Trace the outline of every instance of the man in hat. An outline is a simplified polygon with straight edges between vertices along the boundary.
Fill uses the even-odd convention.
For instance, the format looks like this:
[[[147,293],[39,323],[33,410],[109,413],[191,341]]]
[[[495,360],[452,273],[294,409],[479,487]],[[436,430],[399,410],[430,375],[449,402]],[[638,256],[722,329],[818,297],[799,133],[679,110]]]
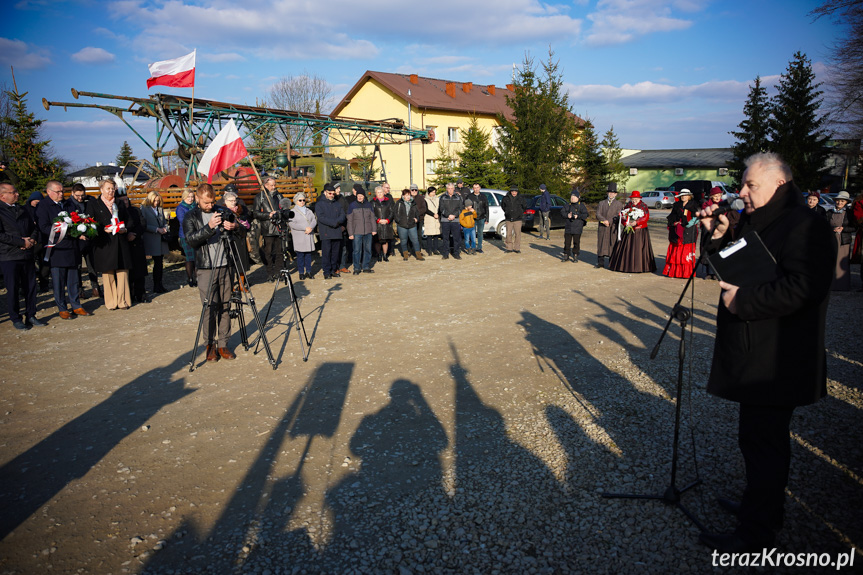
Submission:
[[[330,184],[325,184],[324,189],[324,197],[317,201],[315,212],[318,222],[318,228],[321,241],[321,255],[324,280],[333,277],[340,277],[339,264],[339,251],[342,240],[342,230],[346,224],[346,213],[335,197],[335,188]]]
[[[541,240],[544,234],[546,240],[550,239],[550,212],[552,205],[552,200],[545,184],[541,184],[539,187],[541,194],[538,203],[539,210],[541,218],[539,234]]]
[[[523,222],[523,216],[526,208],[524,198],[520,197],[517,186],[511,184],[509,192],[501,202],[501,207],[504,213],[506,234],[505,241],[505,252],[510,253],[520,253],[521,230]]]
[[[783,524],[785,491],[791,462],[790,421],[795,408],[813,403],[826,395],[825,323],[829,293],[837,249],[827,221],[800,203],[801,193],[791,180],[791,169],[777,154],[759,153],[747,158],[740,197],[746,206],[737,227],[732,228],[726,214],[714,215],[719,206],[710,206],[697,213],[710,239],[704,248],[711,254],[751,232],[756,232],[777,262],[775,276],[768,282],[740,286],[721,281],[713,361],[707,387],[708,393],[739,403],[738,443],[745,465],[746,486],[740,502],[722,499],[720,505],[737,516],[739,526],[729,534],[701,533],[700,540],[720,552],[752,552],[774,548],[776,534]]]
[[[343,234],[339,256],[339,271],[342,273],[351,273],[349,268],[352,257],[351,246],[346,229],[343,225]],[[335,198],[341,205],[346,215],[347,214],[349,206],[353,200],[346,197],[341,192],[341,186],[340,182],[335,180],[331,182],[335,192]]]
[[[605,258],[610,257],[613,247],[617,240],[617,227],[619,219],[618,214],[623,208],[623,204],[617,199],[617,183],[612,182],[607,185],[607,198],[599,203],[596,210],[596,217],[599,223],[598,229],[597,246],[597,259],[596,268],[604,267]]]
[[[254,200],[252,212],[253,217],[260,222],[260,235],[262,243],[262,254],[266,268],[269,281],[274,283],[284,265],[284,261],[279,228],[272,220],[279,209],[279,203],[283,198],[282,194],[276,190],[276,179],[271,176],[266,176],[263,181],[264,187]]]

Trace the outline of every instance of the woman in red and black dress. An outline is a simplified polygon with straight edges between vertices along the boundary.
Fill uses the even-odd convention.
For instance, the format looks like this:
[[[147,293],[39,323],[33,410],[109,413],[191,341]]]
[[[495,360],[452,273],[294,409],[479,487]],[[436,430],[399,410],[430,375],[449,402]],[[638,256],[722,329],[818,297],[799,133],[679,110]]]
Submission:
[[[668,277],[681,278],[689,278],[697,262],[696,249],[695,251],[698,228],[694,215],[698,208],[689,189],[682,189],[678,195],[678,199],[672,207],[671,213],[667,218],[669,234],[669,245],[666,256],[666,263],[662,273]]]
[[[657,270],[647,227],[649,218],[649,209],[641,200],[640,192],[636,190],[630,196],[629,200],[620,213],[620,224],[619,229],[620,239],[614,247],[610,258],[609,269],[613,271],[636,273],[653,272]],[[640,216],[632,211],[641,211]]]

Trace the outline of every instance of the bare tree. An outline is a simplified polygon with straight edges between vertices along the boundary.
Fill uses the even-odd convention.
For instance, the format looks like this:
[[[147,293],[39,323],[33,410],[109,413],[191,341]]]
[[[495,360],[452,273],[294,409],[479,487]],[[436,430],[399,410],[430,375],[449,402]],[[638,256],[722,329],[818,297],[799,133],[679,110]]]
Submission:
[[[9,138],[11,131],[9,124],[5,120],[8,118],[12,118],[13,112],[12,102],[8,94],[10,88],[5,81],[0,84],[0,155],[5,156],[7,139]]]
[[[270,89],[266,98],[270,107],[297,112],[310,113],[329,113],[336,103],[333,94],[332,86],[324,79],[316,75],[311,75],[305,70],[302,75],[281,77]],[[294,127],[284,127],[277,131],[276,138],[280,143],[290,139],[292,147],[312,146],[313,135],[312,130],[307,127],[292,126]]]

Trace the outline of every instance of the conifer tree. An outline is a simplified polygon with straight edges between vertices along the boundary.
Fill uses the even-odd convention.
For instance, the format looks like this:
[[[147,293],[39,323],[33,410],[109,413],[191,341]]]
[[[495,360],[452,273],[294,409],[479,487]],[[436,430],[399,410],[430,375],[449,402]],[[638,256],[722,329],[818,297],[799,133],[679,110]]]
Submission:
[[[441,189],[447,182],[454,182],[457,176],[457,165],[458,159],[450,152],[449,147],[440,142],[438,144],[438,154],[434,161],[433,177],[430,179],[430,183]]]
[[[126,166],[128,162],[137,160],[130,145],[129,145],[128,141],[124,141],[122,145],[119,153],[115,160],[118,167],[122,168],[122,167]]]
[[[803,53],[798,51],[790,62],[777,87],[778,92],[774,97],[772,103],[772,117],[770,121],[770,134],[773,148],[791,167],[794,180],[801,189],[817,189],[820,184],[821,176],[828,153],[825,147],[829,137],[822,129],[825,119],[819,112],[822,102],[821,96],[822,92],[818,90],[820,83],[816,83],[810,60]]]
[[[606,183],[611,182],[615,182],[619,185],[620,189],[625,189],[625,185],[629,178],[629,169],[621,162],[622,153],[618,139],[612,125],[605,134],[601,143],[603,150],[605,161],[605,167]]]
[[[762,86],[760,76],[756,76],[754,83],[750,88],[749,94],[743,109],[744,118],[738,125],[739,131],[732,131],[728,133],[737,139],[732,148],[734,155],[732,160],[727,164],[738,190],[741,186],[742,175],[745,168],[744,160],[752,154],[770,150],[769,129],[771,106],[767,96],[766,89]]]
[[[490,135],[478,125],[476,118],[472,117],[467,130],[461,130],[463,144],[463,148],[458,154],[458,168],[459,174],[465,181],[466,185],[472,186],[474,183],[478,183],[484,188],[501,189],[507,185],[506,179],[500,166],[496,159],[496,152],[490,145]]]
[[[576,185],[582,190],[583,200],[593,202],[601,200],[605,194],[605,187],[607,175],[606,160],[601,151],[598,137],[592,122],[590,119],[584,121],[575,145]]]

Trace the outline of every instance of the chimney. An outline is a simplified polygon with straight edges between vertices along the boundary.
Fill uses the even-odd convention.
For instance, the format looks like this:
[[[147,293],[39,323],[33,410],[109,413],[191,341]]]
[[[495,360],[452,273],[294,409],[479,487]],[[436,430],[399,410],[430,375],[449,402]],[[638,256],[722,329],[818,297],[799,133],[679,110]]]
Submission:
[[[411,74],[410,77],[410,82],[415,85],[418,84],[418,75],[416,74]]]
[[[467,82],[462,84],[462,88],[463,90],[466,94],[470,94],[472,87],[472,82]]]
[[[495,91],[496,89],[494,85],[488,85],[487,90],[489,94],[493,96],[495,95]]]
[[[515,88],[514,84],[507,84],[506,87],[510,92],[514,92],[514,88]]]
[[[455,90],[455,83],[453,82],[447,82],[445,88],[446,92],[451,98],[455,98],[456,97]]]

